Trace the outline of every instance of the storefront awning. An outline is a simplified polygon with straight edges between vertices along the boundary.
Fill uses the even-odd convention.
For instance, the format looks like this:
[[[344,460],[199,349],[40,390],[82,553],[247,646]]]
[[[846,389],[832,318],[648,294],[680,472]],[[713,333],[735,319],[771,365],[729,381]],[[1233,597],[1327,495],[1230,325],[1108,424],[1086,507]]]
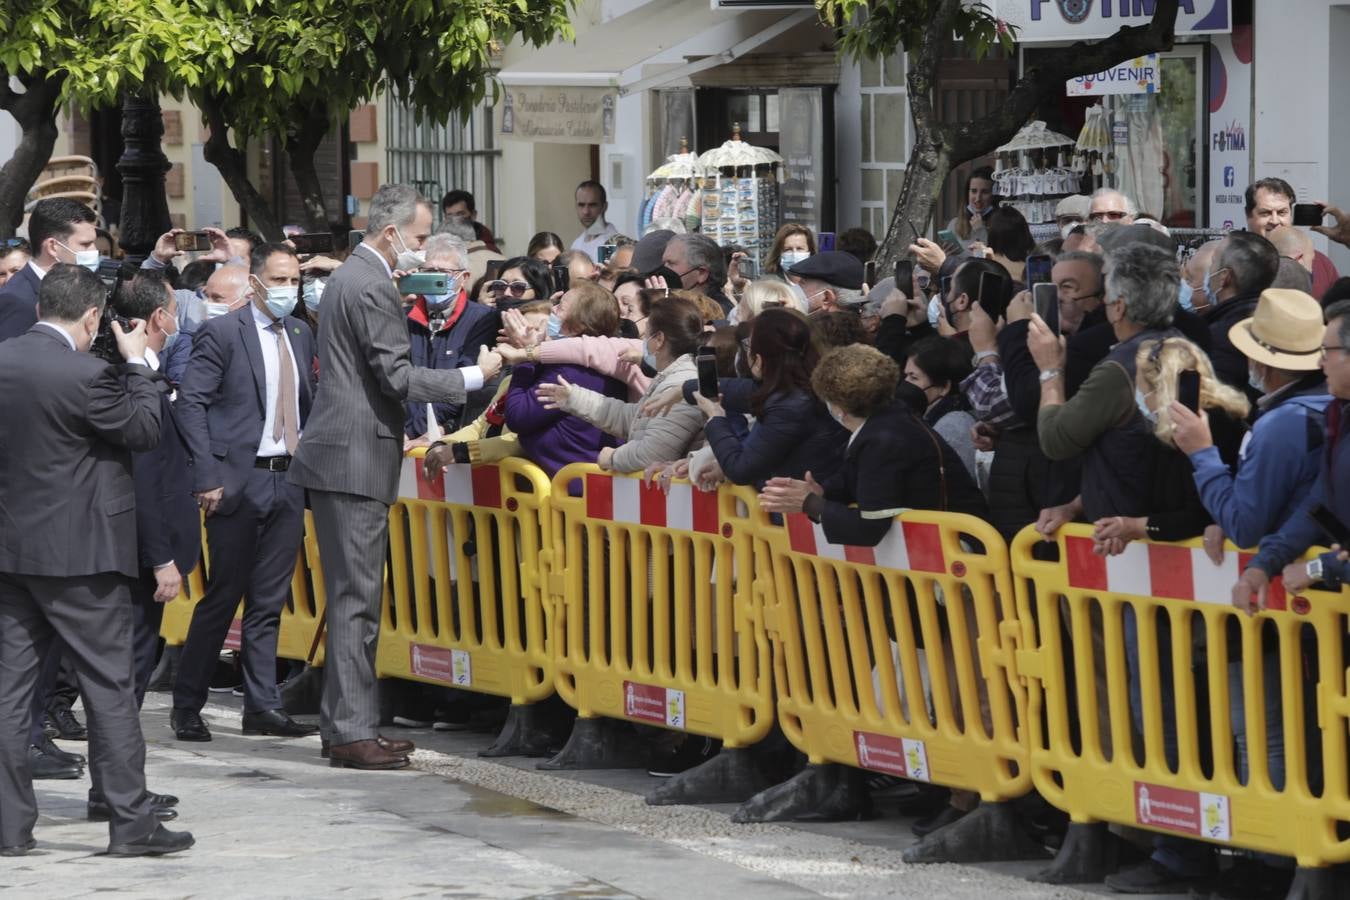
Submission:
[[[730,11],[713,9],[708,0],[654,0],[636,10],[599,24],[579,34],[575,43],[556,43],[531,52],[522,60],[502,68],[498,74],[502,83],[508,87],[520,85],[627,88],[620,80],[623,72],[671,48],[676,47],[720,25],[735,22],[741,35],[756,33],[795,13],[788,11]],[[734,36],[691,49],[691,55],[721,54],[739,41],[741,37]]]

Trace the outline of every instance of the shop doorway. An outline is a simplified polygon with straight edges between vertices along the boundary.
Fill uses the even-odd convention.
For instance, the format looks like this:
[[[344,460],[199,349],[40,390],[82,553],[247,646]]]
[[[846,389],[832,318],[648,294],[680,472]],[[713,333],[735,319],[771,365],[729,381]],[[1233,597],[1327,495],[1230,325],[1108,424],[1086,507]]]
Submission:
[[[1092,107],[1102,105],[1108,145],[1101,155],[1101,173],[1089,172],[1083,183],[1084,193],[1101,186],[1117,188],[1134,199],[1140,211],[1171,227],[1195,228],[1205,225],[1204,186],[1206,182],[1204,146],[1206,132],[1205,71],[1205,45],[1191,43],[1160,55],[1161,85],[1157,92],[1089,98],[1064,96],[1041,107],[1036,117],[1045,121],[1050,129],[1077,138]],[[1026,49],[1023,65],[1033,65],[1042,50]]]

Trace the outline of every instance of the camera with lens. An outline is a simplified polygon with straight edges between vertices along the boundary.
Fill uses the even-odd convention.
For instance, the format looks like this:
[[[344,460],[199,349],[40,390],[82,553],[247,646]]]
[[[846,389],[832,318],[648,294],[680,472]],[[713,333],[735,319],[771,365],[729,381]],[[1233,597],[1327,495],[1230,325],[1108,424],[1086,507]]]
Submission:
[[[118,349],[112,326],[114,320],[120,324],[124,331],[130,331],[134,325],[134,320],[118,315],[115,307],[123,285],[135,274],[134,268],[128,272],[126,265],[119,260],[103,260],[96,273],[105,287],[106,293],[104,309],[96,335],[89,348],[91,354],[111,364],[120,364],[125,361]]]

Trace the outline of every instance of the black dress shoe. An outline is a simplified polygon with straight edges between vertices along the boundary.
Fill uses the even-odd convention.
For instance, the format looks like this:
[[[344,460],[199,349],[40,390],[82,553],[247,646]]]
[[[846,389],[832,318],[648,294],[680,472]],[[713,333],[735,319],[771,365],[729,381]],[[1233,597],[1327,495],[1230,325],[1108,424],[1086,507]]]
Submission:
[[[50,738],[44,737],[43,741],[36,745],[43,753],[68,765],[86,766],[86,758],[80,754],[67,752],[58,747]]]
[[[174,832],[160,826],[156,827],[155,831],[146,837],[138,841],[110,844],[107,855],[117,857],[156,856],[187,850],[195,843],[191,833],[186,831]]]
[[[167,794],[159,794],[152,792],[146,792],[153,806],[173,807],[179,804],[179,798],[173,795]]]
[[[917,822],[912,826],[911,830],[914,835],[921,838],[959,820],[965,816],[967,812],[948,805],[931,816]]]
[[[210,731],[199,712],[188,710],[174,709],[171,714],[170,723],[178,740],[200,742],[207,742],[213,740]]]
[[[243,735],[271,735],[283,737],[302,737],[316,734],[319,729],[315,726],[306,725],[293,720],[282,710],[270,710],[256,713],[243,713],[242,731]]]
[[[71,780],[83,777],[84,771],[82,766],[63,762],[45,753],[40,747],[34,745],[29,747],[29,766],[33,779]]]
[[[112,817],[111,809],[105,800],[97,799],[89,799],[87,803],[87,820],[92,821],[110,821]],[[155,804],[152,798],[152,810],[157,819],[162,822],[176,819],[178,815],[177,810],[168,805]],[[156,795],[149,795],[153,798]]]
[[[23,856],[36,847],[36,840],[30,837],[25,843],[17,845],[10,845],[0,846],[0,857],[16,857]]]
[[[85,741],[88,736],[86,727],[76,717],[70,707],[63,705],[53,705],[48,709],[47,713],[52,723],[58,731],[58,737],[65,740]]]

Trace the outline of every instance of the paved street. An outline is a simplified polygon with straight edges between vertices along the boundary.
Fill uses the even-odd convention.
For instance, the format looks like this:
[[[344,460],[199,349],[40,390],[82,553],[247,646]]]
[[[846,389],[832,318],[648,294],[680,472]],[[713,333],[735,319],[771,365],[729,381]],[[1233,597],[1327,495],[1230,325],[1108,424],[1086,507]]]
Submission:
[[[906,867],[899,852],[913,840],[896,819],[802,827],[731,825],[728,807],[647,807],[641,797],[653,782],[644,772],[538,773],[530,760],[483,761],[472,755],[491,740],[486,730],[455,733],[411,732],[421,745],[413,769],[398,773],[360,773],[330,768],[318,758],[318,738],[290,741],[240,736],[238,710],[216,704],[205,710],[216,739],[210,744],[175,743],[167,726],[167,696],[151,694],[142,718],[150,746],[150,787],[182,797],[178,825],[192,830],[199,842],[188,854],[160,859],[115,860],[99,856],[107,841],[106,826],[84,821],[86,782],[38,782],[42,813],[34,854],[0,862],[0,890],[26,897],[126,896],[131,897],[634,897],[691,900],[694,896],[752,898],[875,896],[964,898],[1086,897],[1076,890],[1038,887],[1015,877],[1035,870],[1039,864]]]

